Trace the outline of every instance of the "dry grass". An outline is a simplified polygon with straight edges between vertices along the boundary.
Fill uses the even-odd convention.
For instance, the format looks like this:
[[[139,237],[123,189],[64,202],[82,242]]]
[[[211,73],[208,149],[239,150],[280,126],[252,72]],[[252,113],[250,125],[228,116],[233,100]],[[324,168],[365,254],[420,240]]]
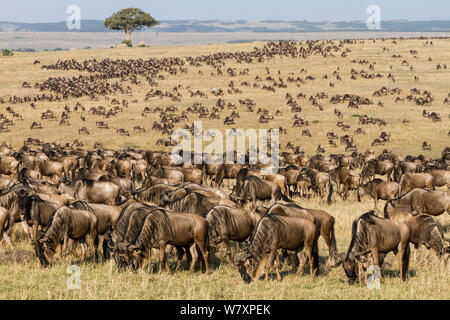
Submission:
[[[295,277],[295,272],[290,265],[282,268],[282,282],[278,283],[273,270],[270,280],[245,284],[234,266],[230,266],[222,249],[217,256],[222,262],[210,275],[203,274],[200,270],[189,276],[186,264],[184,270],[176,274],[158,274],[149,269],[137,274],[130,271],[120,272],[109,262],[95,266],[90,262],[80,265],[78,259],[72,256],[66,262],[60,261],[50,268],[42,268],[37,260],[33,262],[0,264],[0,299],[178,299],[286,299],[290,300],[331,299],[449,299],[449,268],[442,265],[431,259],[429,265],[424,264],[426,252],[423,248],[419,253],[417,264],[411,260],[408,280],[404,283],[400,282],[397,258],[391,252],[385,260],[391,264],[382,271],[385,281],[380,290],[370,290],[362,283],[350,286],[341,267],[335,269],[327,266],[324,262],[328,251],[323,240],[319,240],[321,265],[319,277],[312,278],[306,268],[301,276]],[[336,235],[339,252],[346,250],[350,242],[351,221],[373,207],[369,200],[360,205],[352,200],[341,203],[336,203],[329,206],[316,199],[301,203],[308,207],[322,208],[336,217]],[[66,282],[70,275],[66,273],[66,268],[73,263],[79,265],[81,273],[81,290],[67,290]],[[17,227],[13,239],[22,248],[30,250],[30,246]],[[439,216],[437,220],[448,229],[450,216]],[[158,263],[154,254],[151,267]],[[173,269],[175,260],[173,256],[169,261]]]
[[[326,58],[313,56],[303,59],[278,58],[250,65],[239,64],[229,61],[224,69],[230,66],[240,71],[248,67],[251,74],[232,78],[228,76],[210,77],[211,68],[204,66],[198,68],[188,67],[188,73],[175,76],[164,74],[166,80],[157,80],[160,90],[170,90],[178,84],[208,92],[211,87],[222,87],[225,92],[230,79],[239,87],[242,81],[253,83],[257,74],[265,78],[265,68],[269,67],[275,79],[279,69],[285,81],[291,71],[296,78],[303,67],[318,80],[307,82],[299,88],[292,84],[286,89],[277,89],[274,94],[257,88],[243,87],[244,94],[224,96],[226,102],[234,102],[241,115],[234,128],[266,128],[284,126],[288,128],[288,135],[280,137],[283,148],[289,140],[304,147],[307,154],[313,154],[318,144],[324,144],[327,153],[344,153],[343,145],[333,149],[327,146],[326,132],[332,130],[339,135],[343,134],[335,124],[338,119],[332,114],[335,107],[344,113],[344,122],[351,125],[351,134],[358,126],[355,114],[381,117],[390,123],[387,127],[365,126],[367,136],[354,136],[361,152],[384,130],[392,133],[392,141],[387,147],[403,156],[408,154],[438,157],[443,148],[448,145],[449,107],[441,104],[449,92],[450,69],[436,71],[436,65],[450,62],[450,40],[435,40],[433,47],[423,45],[423,40],[407,40],[393,46],[390,41],[347,45],[352,51],[347,58]],[[245,284],[234,267],[227,264],[221,252],[222,263],[210,276],[197,272],[189,277],[187,270],[176,274],[157,274],[147,271],[142,274],[119,272],[107,263],[94,267],[91,262],[81,265],[81,290],[68,290],[66,268],[72,263],[78,264],[76,257],[71,257],[74,261],[59,262],[51,268],[42,269],[37,261],[24,263],[9,262],[0,264],[0,299],[449,299],[449,268],[435,264],[431,266],[411,262],[409,281],[400,284],[397,262],[391,253],[386,259],[393,266],[387,266],[384,274],[386,282],[380,290],[370,290],[363,285],[349,286],[342,268],[333,269],[322,264],[320,276],[314,279],[306,274],[296,278],[288,265],[283,268],[283,281],[279,284],[273,276],[271,281]],[[54,110],[59,118],[65,105],[72,107],[79,101],[86,106],[86,114],[90,107],[102,105],[109,109],[109,103],[102,98],[97,102],[89,101],[87,97],[57,103],[39,102],[35,111],[28,104],[14,105],[14,110],[24,116],[24,122],[16,122],[9,133],[1,133],[0,141],[6,141],[18,148],[28,136],[48,141],[65,142],[80,139],[91,149],[95,141],[102,141],[105,147],[117,149],[132,146],[138,148],[155,149],[155,141],[161,137],[150,130],[153,121],[159,119],[157,114],[142,119],[140,115],[144,107],[178,105],[180,111],[198,101],[212,109],[217,99],[211,95],[208,99],[190,98],[187,90],[183,90],[183,100],[179,103],[157,98],[144,102],[143,98],[150,87],[143,82],[142,86],[133,86],[133,97],[117,96],[120,100],[138,100],[116,118],[105,119],[87,114],[87,123],[82,123],[79,112],[71,113],[71,126],[59,127],[57,122],[40,120],[40,114],[48,109]],[[78,74],[72,71],[47,71],[32,63],[36,59],[45,64],[52,64],[58,59],[140,58],[205,54],[222,51],[251,50],[255,45],[261,47],[262,43],[244,44],[73,51],[67,52],[17,53],[12,57],[0,57],[0,96],[38,94],[36,89],[21,89],[21,82],[41,82],[52,76],[70,76]],[[305,100],[298,100],[303,109],[302,116],[309,121],[312,138],[300,138],[301,128],[292,129],[291,111],[285,106],[285,96],[289,91],[294,97],[300,92],[310,96],[325,90],[329,97],[336,94],[351,93],[369,97],[382,86],[402,88],[405,97],[413,87],[431,91],[435,99],[433,105],[424,108],[441,114],[443,122],[435,123],[422,117],[422,107],[409,103],[394,103],[392,96],[380,98],[385,108],[372,106],[349,109],[345,104],[333,106],[327,100],[320,100],[325,110],[320,111]],[[339,251],[345,251],[349,245],[352,220],[372,208],[372,201],[367,199],[361,204],[351,200],[327,205],[313,198],[312,200],[301,200],[304,207],[323,208],[336,218],[336,233]],[[277,109],[283,110],[283,115],[266,125],[258,126],[256,113],[247,113],[238,103],[238,99],[253,98],[259,107],[267,108],[274,114]],[[349,63],[353,59],[365,59],[376,63],[374,73],[382,73],[386,78],[375,80],[349,80],[351,67],[359,71],[368,67]],[[328,86],[330,80],[320,80],[324,74],[331,75],[338,65],[344,81],[335,81],[335,89]],[[33,250],[17,226],[13,238],[19,249]],[[222,119],[232,111],[225,111],[221,120],[203,121],[204,128],[224,128]],[[400,66],[401,59],[391,59],[392,54],[400,54],[414,66],[415,72]],[[95,129],[95,121],[104,120],[111,126],[109,130]],[[121,137],[116,134],[116,127],[130,130],[131,137]],[[30,130],[31,121],[43,122],[44,130]],[[85,126],[92,131],[90,136],[78,136],[78,128]],[[132,128],[138,124],[147,128],[147,133],[134,134]],[[436,218],[449,230],[450,217],[446,215]],[[434,147],[431,152],[420,150],[424,139]],[[323,261],[327,252],[324,242],[320,239],[320,254]],[[396,76],[396,83],[387,82],[386,76],[390,71]],[[411,49],[420,51],[416,60],[408,53]],[[413,80],[415,73],[421,78],[417,84]],[[412,122],[406,125],[401,124],[404,117]],[[382,46],[389,47],[389,52],[382,52]],[[377,152],[383,150],[381,146],[372,148]],[[433,63],[427,62],[428,57],[433,57]],[[203,70],[204,76],[199,75],[198,70]],[[191,114],[189,124],[195,119]],[[7,249],[2,242],[2,251]]]

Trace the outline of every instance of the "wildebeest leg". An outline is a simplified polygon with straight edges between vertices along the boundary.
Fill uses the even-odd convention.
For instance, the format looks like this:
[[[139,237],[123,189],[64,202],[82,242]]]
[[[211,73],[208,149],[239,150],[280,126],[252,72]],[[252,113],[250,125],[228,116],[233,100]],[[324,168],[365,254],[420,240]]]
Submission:
[[[63,243],[62,247],[61,248],[61,258],[63,259],[65,258],[65,254],[67,249],[68,240],[69,240],[68,230],[66,230],[64,234]]]
[[[192,256],[190,250],[190,246],[188,245],[189,246],[185,246],[184,249],[186,254],[186,258],[187,264],[189,267],[192,262]]]
[[[160,249],[159,262],[159,273],[161,273],[163,269],[163,266],[165,266],[166,252],[165,254],[166,245],[165,243],[161,243],[160,246],[159,251]]]
[[[206,246],[205,239],[196,239],[194,236],[194,239],[200,250],[203,256],[203,260],[205,265],[206,270],[206,274],[210,272],[209,267],[209,254]],[[233,261],[231,257],[231,249],[228,241],[228,245],[227,250],[229,250],[229,253],[231,261]],[[230,264],[233,265],[233,264],[234,263]]]
[[[85,242],[85,240],[83,240],[83,242],[81,244],[81,262],[84,262],[86,256],[87,246]]]
[[[376,267],[380,268],[379,261],[379,255],[378,248],[374,248],[371,250],[373,257],[373,262]],[[381,273],[381,268],[380,271],[380,279],[381,283],[384,283],[384,280]],[[367,272],[365,272],[365,279],[367,285]]]
[[[377,196],[375,196],[374,199],[374,208],[376,212],[379,212],[377,205],[377,199],[378,201]]]
[[[275,266],[277,278],[278,283],[279,281],[280,283],[282,279],[279,271],[279,267],[280,263],[279,259],[279,255],[275,255],[276,257]]]
[[[226,249],[226,251],[230,265],[233,266],[234,264],[233,258],[232,255],[230,243],[229,239],[225,239],[224,238],[223,243]]]
[[[410,252],[409,244],[407,241],[406,244],[400,244],[400,256],[399,254],[400,264],[401,280],[404,281],[407,279],[408,273],[409,264]]]
[[[12,243],[10,238],[7,233],[5,233],[2,235],[0,235],[0,240],[1,240],[3,236],[3,238],[8,245],[9,245],[12,250],[14,250],[14,247]],[[1,232],[3,233],[3,231]]]
[[[274,259],[277,251],[276,249],[272,249],[270,252],[269,257],[267,263],[267,268],[265,274],[265,278],[266,282],[268,280],[269,272],[273,264]]]
[[[184,248],[180,247],[176,247],[177,253],[177,263],[174,272],[178,272],[181,265],[181,262],[184,255]]]
[[[299,258],[299,263],[298,268],[296,274],[296,276],[299,276],[302,271],[304,266],[306,263],[308,259],[305,252],[303,250],[299,252],[298,251],[297,255]]]
[[[193,274],[192,273],[194,270],[195,265],[198,258],[198,252],[197,254],[196,243],[192,244],[190,248],[190,252],[192,256],[192,260],[190,266],[189,274]]]
[[[93,238],[91,235],[91,241],[93,245],[94,257],[94,264],[98,263],[97,262],[97,257],[98,259],[97,253],[98,255],[98,249],[99,239],[98,235],[95,235]]]
[[[4,232],[4,228],[7,222],[8,222],[8,218],[7,215],[5,215],[0,218],[0,242],[4,237],[5,242],[10,246],[12,250],[14,250],[14,246],[13,246],[10,238],[7,232]]]

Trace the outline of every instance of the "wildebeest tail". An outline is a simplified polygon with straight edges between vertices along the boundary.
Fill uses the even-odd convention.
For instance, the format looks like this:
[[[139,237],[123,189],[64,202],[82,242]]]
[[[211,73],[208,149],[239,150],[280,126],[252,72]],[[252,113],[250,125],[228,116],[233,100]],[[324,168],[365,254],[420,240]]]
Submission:
[[[331,177],[329,180],[329,194],[327,199],[327,203],[330,204],[331,204],[332,195],[333,191],[333,186],[331,182]]]
[[[331,242],[330,254],[332,258],[336,259],[338,254],[337,245],[335,234],[334,217],[333,219],[333,223],[330,231],[331,235],[330,234],[331,240],[330,238]]]
[[[316,271],[316,274],[318,274],[319,270],[319,256],[318,241],[320,234],[320,229],[321,228],[317,227],[314,241],[313,250],[313,257],[314,261],[313,266]]]
[[[387,206],[392,207],[392,201],[390,200],[388,200],[385,205],[384,208],[384,218],[389,218],[388,208],[389,207]]]

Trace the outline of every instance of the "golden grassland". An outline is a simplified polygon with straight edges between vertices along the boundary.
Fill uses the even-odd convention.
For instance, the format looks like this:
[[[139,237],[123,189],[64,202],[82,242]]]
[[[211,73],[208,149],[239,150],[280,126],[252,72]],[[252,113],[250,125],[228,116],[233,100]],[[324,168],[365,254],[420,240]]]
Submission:
[[[12,262],[0,265],[0,299],[185,299],[272,299],[295,300],[350,299],[449,299],[449,266],[445,266],[433,259],[426,263],[426,250],[422,248],[418,253],[417,262],[413,262],[413,254],[411,254],[409,277],[403,284],[399,277],[398,259],[391,253],[387,255],[386,260],[389,264],[382,272],[385,281],[380,290],[369,290],[363,282],[350,287],[342,267],[332,268],[325,264],[328,251],[324,241],[319,238],[320,275],[314,278],[309,275],[307,267],[299,277],[295,277],[295,270],[289,265],[282,267],[282,281],[278,283],[273,269],[269,281],[262,280],[248,284],[243,282],[236,268],[228,263],[223,250],[219,251],[215,263],[216,269],[208,275],[198,270],[190,276],[185,264],[184,270],[177,273],[155,273],[150,269],[157,264],[157,254],[153,255],[151,267],[140,273],[135,273],[131,271],[119,272],[113,263],[108,262],[94,266],[91,259],[81,265],[78,257],[68,256],[65,261],[59,261],[51,268],[42,268],[38,261],[25,263]],[[336,202],[329,206],[315,199],[301,203],[307,207],[321,208],[332,214],[336,219],[336,234],[338,251],[346,251],[350,242],[351,222],[361,214],[373,208],[373,203],[367,199],[361,204],[354,201]],[[80,269],[81,288],[73,290],[67,289],[67,281],[70,276],[66,271],[71,264],[79,265]],[[20,242],[18,247],[29,251],[32,247],[17,226],[13,238],[14,243]],[[437,217],[438,222],[448,229],[450,219],[448,215]],[[176,259],[172,256],[169,265],[173,268]]]
[[[106,148],[120,149],[128,147],[154,149],[156,140],[163,137],[150,129],[154,120],[159,121],[158,113],[142,119],[140,115],[144,107],[178,105],[180,111],[198,101],[212,110],[218,98],[208,93],[211,87],[219,87],[225,91],[225,102],[234,102],[241,116],[233,127],[245,129],[287,127],[287,134],[280,137],[282,151],[288,141],[301,145],[309,156],[314,154],[318,144],[324,145],[327,153],[344,153],[344,146],[329,148],[325,133],[332,130],[340,136],[347,133],[351,134],[359,126],[356,114],[366,114],[370,117],[380,117],[389,122],[386,127],[364,126],[367,135],[354,137],[359,150],[363,152],[382,131],[390,132],[393,140],[386,147],[402,156],[422,154],[437,158],[449,141],[448,133],[450,107],[441,103],[449,92],[450,69],[435,70],[437,63],[450,65],[450,40],[434,40],[434,46],[424,46],[424,40],[398,41],[397,46],[389,41],[366,42],[347,45],[352,51],[343,59],[338,53],[334,59],[314,55],[305,59],[277,58],[249,65],[227,61],[224,70],[229,67],[236,68],[237,73],[249,67],[249,76],[209,76],[213,69],[205,65],[198,67],[187,66],[189,73],[172,76],[162,72],[166,80],[157,80],[159,90],[168,91],[180,83],[185,87],[182,102],[156,98],[144,101],[145,93],[151,89],[141,77],[142,85],[133,87],[133,96],[117,95],[117,99],[138,100],[117,117],[106,119],[88,114],[90,107],[102,105],[109,110],[111,106],[107,100],[91,101],[86,97],[54,103],[38,102],[35,111],[26,103],[11,106],[16,112],[23,115],[25,121],[16,121],[10,132],[0,133],[0,142],[10,142],[14,148],[19,148],[27,137],[39,138],[47,142],[66,142],[81,139],[90,150],[95,141],[101,141]],[[325,265],[327,250],[323,241],[319,239],[321,262],[320,276],[313,278],[305,271],[303,275],[295,277],[291,266],[283,266],[283,281],[279,283],[271,272],[271,280],[245,284],[234,266],[228,264],[222,251],[218,255],[221,263],[209,276],[198,271],[191,275],[186,270],[175,274],[158,274],[147,270],[139,275],[130,271],[119,272],[109,263],[95,265],[90,261],[81,265],[77,257],[71,256],[50,268],[41,268],[38,261],[26,263],[6,263],[0,265],[0,299],[295,299],[449,299],[449,268],[433,261],[429,266],[425,262],[425,249],[419,253],[417,262],[411,261],[408,282],[400,282],[397,259],[390,253],[386,259],[389,264],[383,272],[386,283],[378,290],[370,290],[363,284],[349,286],[342,267],[334,269]],[[76,76],[79,72],[41,69],[33,60],[41,60],[41,65],[55,63],[58,59],[147,58],[152,57],[200,55],[223,51],[250,51],[255,46],[262,47],[263,43],[71,51],[63,52],[17,53],[11,57],[0,57],[0,96],[38,94],[38,90],[21,88],[22,82],[41,82],[53,76]],[[297,100],[304,110],[300,113],[309,123],[312,138],[301,137],[301,128],[292,128],[292,115],[285,103],[285,93],[291,93],[294,99],[300,91],[308,96],[324,91],[330,97],[336,94],[352,93],[371,98],[373,92],[383,87],[402,89],[404,98],[412,87],[431,91],[435,100],[432,106],[420,107],[411,102],[394,103],[395,96],[373,98],[375,105],[349,109],[346,104],[332,105],[328,99],[320,100],[325,110],[321,111],[305,100]],[[336,235],[339,252],[346,251],[350,242],[352,220],[373,208],[373,203],[369,198],[358,204],[352,195],[347,202],[336,198],[330,206],[316,199],[294,199],[306,207],[324,209],[336,218]],[[247,81],[253,84],[256,76],[266,77],[266,66],[270,69],[272,77],[278,79],[278,69],[286,83],[288,75],[306,77],[299,72],[304,67],[316,80],[308,81],[299,88],[292,82],[286,89],[277,88],[275,93],[251,87],[240,87],[240,82]],[[40,114],[48,109],[54,110],[59,120],[65,104],[72,108],[80,101],[86,108],[87,122],[80,121],[81,112],[72,112],[70,116],[71,126],[60,127],[57,121],[40,120]],[[257,107],[266,108],[274,114],[279,108],[283,113],[268,124],[258,125],[259,114],[247,112],[237,101],[246,98],[254,99]],[[367,65],[351,64],[352,59],[364,59],[375,63],[375,70],[368,73],[382,73],[384,78],[372,80],[350,80],[350,69],[368,69]],[[73,263],[81,267],[81,290],[68,290],[66,284],[68,277],[66,268]],[[33,250],[30,244],[17,225],[12,240],[20,249]],[[232,110],[224,110],[220,120],[203,120],[203,127],[224,129],[223,120]],[[336,108],[344,113],[343,121],[351,126],[350,132],[343,133],[336,125],[338,119],[332,111]],[[440,113],[443,121],[435,123],[422,117],[422,109]],[[190,98],[186,86],[209,94],[208,98]],[[230,95],[226,93],[227,85],[232,80],[244,93]],[[436,218],[448,235],[450,217],[446,214]],[[321,79],[325,73],[330,77],[339,66],[343,81]],[[95,122],[103,120],[109,124],[110,130],[95,129]],[[116,135],[116,127],[130,130],[130,138]],[[31,121],[41,122],[44,128],[39,130],[30,130]],[[78,128],[85,126],[91,131],[90,135],[78,136]],[[432,151],[421,151],[421,144],[425,140],[432,144]],[[137,134],[133,132],[133,126],[145,126],[147,133]],[[395,84],[386,78],[390,71],[396,78]],[[189,122],[180,122],[180,128],[197,119],[190,115]],[[405,58],[415,69],[400,65]],[[419,52],[416,59],[409,52],[412,48]],[[379,99],[385,104],[383,108],[375,106]],[[7,104],[0,106],[1,112],[9,116],[5,110]],[[1,251],[7,250],[5,243],[0,243]],[[394,54],[401,54],[401,59],[390,58]],[[414,83],[414,74],[420,78],[420,82]],[[373,150],[379,152],[385,147],[377,146]],[[403,119],[411,120],[409,124],[402,124]],[[336,84],[334,88],[329,87],[330,80]],[[434,62],[427,62],[430,56]]]

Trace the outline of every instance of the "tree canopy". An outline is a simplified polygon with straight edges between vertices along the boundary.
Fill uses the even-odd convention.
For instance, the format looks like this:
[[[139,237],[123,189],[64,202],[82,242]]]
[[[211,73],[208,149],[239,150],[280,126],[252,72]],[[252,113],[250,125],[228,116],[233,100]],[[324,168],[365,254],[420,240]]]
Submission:
[[[112,30],[124,30],[126,34],[128,40],[130,40],[132,32],[136,30],[140,30],[144,27],[152,27],[160,23],[149,14],[137,8],[126,8],[112,14],[109,18],[105,19],[104,26]]]

